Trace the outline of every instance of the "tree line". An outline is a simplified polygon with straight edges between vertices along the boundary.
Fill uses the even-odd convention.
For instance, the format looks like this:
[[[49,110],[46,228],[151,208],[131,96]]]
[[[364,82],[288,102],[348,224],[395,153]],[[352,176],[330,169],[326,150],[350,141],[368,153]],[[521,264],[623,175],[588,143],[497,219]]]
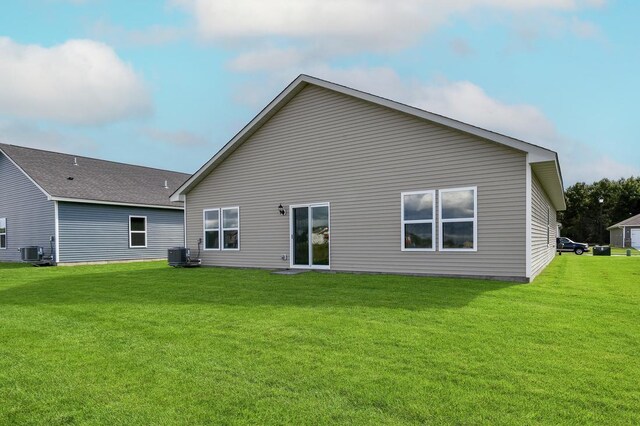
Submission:
[[[565,192],[567,207],[566,211],[559,213],[558,221],[562,224],[561,234],[575,241],[603,244],[609,243],[609,232],[606,228],[630,217],[640,213],[640,177],[632,177],[616,180],[603,179],[591,184],[580,182],[569,187]]]

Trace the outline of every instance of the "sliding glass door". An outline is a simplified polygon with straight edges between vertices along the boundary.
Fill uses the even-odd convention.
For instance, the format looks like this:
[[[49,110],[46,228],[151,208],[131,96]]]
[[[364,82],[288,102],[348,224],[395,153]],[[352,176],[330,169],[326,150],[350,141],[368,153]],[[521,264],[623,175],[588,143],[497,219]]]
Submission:
[[[291,267],[329,269],[330,236],[329,203],[291,206],[290,214],[291,220]]]

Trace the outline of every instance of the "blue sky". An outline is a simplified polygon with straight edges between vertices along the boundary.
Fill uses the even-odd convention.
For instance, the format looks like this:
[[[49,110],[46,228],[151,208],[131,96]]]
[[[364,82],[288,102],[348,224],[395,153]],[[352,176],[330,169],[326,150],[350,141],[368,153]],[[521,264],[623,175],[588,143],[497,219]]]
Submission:
[[[640,2],[596,0],[406,0],[402,2],[378,0],[171,0],[167,1],[29,0],[4,4],[0,20],[0,141],[193,173],[291,81],[302,72],[394,99],[550,148],[559,152],[566,186],[578,182],[640,174],[640,147],[637,127],[640,63],[639,30]]]

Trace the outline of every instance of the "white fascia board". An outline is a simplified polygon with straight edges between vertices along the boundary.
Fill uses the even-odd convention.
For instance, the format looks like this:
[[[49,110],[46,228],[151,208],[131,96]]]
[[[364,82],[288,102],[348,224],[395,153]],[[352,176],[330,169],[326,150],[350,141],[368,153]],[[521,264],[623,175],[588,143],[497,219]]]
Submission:
[[[48,200],[52,200],[52,198],[50,194],[46,191],[19,166],[9,155],[0,148],[0,153],[1,153],[21,172],[47,197]]]
[[[305,82],[380,105],[439,124],[495,142],[505,145],[518,150],[532,154],[532,161],[548,161],[555,158],[555,152],[524,141],[474,126],[463,122],[391,100],[354,89],[306,75],[302,75],[298,79],[302,78]],[[543,160],[538,160],[538,156]]]
[[[131,203],[117,202],[95,200],[85,199],[65,198],[61,197],[51,197],[50,199],[55,201],[76,203],[95,204],[105,205],[126,206],[145,208],[167,209],[172,210],[184,210],[184,207],[174,206],[151,205]]]
[[[170,197],[170,201],[179,201],[179,196],[186,193],[217,165],[220,162],[225,158],[227,154],[233,151],[239,143],[243,142],[248,136],[252,134],[266,122],[268,118],[276,112],[283,106],[307,84],[304,82],[305,76],[301,75],[290,84],[242,129],[207,162],[176,190]]]
[[[557,160],[555,152],[523,141],[458,121],[447,117],[432,113],[404,104],[324,80],[302,74],[290,84],[219,151],[170,196],[170,201],[180,201],[179,196],[187,192],[223,160],[232,151],[249,136],[255,132],[269,118],[307,85],[311,84],[408,114],[495,142],[529,154],[532,162]]]
[[[54,228],[55,242],[55,262],[58,263],[60,262],[60,245],[59,234],[60,236],[59,227],[59,212],[58,201],[54,201],[54,222],[55,230]]]

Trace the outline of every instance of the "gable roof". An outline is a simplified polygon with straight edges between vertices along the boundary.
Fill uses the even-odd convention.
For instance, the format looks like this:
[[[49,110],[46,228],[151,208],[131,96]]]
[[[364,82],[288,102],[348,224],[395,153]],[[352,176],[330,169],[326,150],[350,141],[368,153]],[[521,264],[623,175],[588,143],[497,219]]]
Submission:
[[[526,153],[533,170],[557,210],[565,210],[564,188],[557,154],[551,150],[440,115],[374,95],[307,75],[301,74],[291,83],[252,120],[206,163],[172,194],[171,200],[176,201],[183,199],[183,195],[187,193],[202,180],[216,167],[272,117],[294,97],[309,85],[314,85],[362,100],[382,106],[416,117],[449,127]]]
[[[606,229],[609,230],[616,228],[620,228],[624,226],[640,226],[640,214],[638,214],[611,226]]]
[[[171,202],[169,198],[173,190],[179,187],[189,176],[188,174],[121,163],[0,143],[0,151],[18,168],[51,200],[104,204],[127,205],[179,209],[183,209],[182,203]],[[163,188],[166,179],[168,188]]]

